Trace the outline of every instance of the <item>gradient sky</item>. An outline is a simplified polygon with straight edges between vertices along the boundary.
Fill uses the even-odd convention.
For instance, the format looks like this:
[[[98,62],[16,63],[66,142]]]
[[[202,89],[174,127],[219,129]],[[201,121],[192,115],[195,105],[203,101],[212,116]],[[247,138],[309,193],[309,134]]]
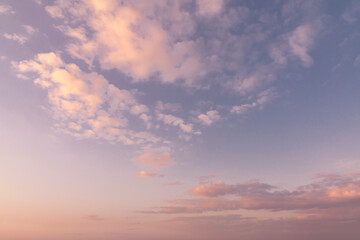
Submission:
[[[276,240],[283,239],[304,240],[358,240],[360,235],[360,75],[360,1],[325,1],[293,0],[285,1],[171,0],[0,0],[0,240],[185,240]]]

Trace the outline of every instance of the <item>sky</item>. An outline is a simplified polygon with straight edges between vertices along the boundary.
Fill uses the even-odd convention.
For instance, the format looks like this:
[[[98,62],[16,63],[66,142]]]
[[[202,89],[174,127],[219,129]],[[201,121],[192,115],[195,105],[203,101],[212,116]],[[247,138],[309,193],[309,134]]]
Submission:
[[[0,239],[13,240],[220,240],[275,240],[284,239],[303,240],[356,240],[360,234],[360,74],[360,1],[260,0],[39,0],[0,0]]]

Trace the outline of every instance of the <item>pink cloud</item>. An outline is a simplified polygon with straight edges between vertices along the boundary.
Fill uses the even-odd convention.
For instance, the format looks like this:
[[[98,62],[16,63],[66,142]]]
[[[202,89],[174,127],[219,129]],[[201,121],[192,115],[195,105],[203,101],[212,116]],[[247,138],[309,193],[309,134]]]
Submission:
[[[141,172],[137,172],[136,175],[139,178],[149,178],[160,177],[164,177],[164,175],[160,174],[153,172],[155,173],[144,171],[139,171]]]
[[[163,185],[167,186],[172,186],[181,185],[182,183],[178,181],[174,181],[176,182],[168,182]]]
[[[138,161],[142,164],[149,167],[153,168],[157,168],[167,167],[176,164],[176,162],[172,160],[171,159],[169,153],[164,153],[160,155],[157,155],[153,153],[149,152],[148,152],[138,157]]]
[[[328,209],[348,206],[360,203],[360,174],[352,174],[344,175],[334,174],[332,175],[321,175],[319,180],[307,185],[300,186],[293,190],[281,190],[271,185],[254,181],[236,184],[227,184],[221,181],[196,187],[190,190],[189,193],[197,197],[190,199],[180,199],[168,202],[167,206],[159,207],[159,212],[166,213],[199,213],[209,211],[221,211],[243,209],[256,210],[263,209],[275,211],[286,210]]]
[[[191,194],[204,197],[213,197],[232,194],[247,194],[252,193],[254,194],[272,189],[274,187],[270,185],[257,182],[248,182],[240,184],[230,185],[224,183],[223,181],[219,180],[219,181],[207,185],[203,185],[195,188],[189,191]]]

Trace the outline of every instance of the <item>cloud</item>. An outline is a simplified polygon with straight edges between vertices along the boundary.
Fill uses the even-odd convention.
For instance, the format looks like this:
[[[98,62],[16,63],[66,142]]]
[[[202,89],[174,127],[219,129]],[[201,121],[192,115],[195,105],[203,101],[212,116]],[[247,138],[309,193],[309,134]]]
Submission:
[[[5,33],[5,34],[2,35],[7,39],[12,40],[13,40],[17,42],[21,45],[23,45],[28,39],[28,38],[22,35],[14,33],[14,34]]]
[[[197,0],[198,8],[198,13],[201,15],[210,15],[219,13],[221,11],[223,4],[223,0]]]
[[[256,100],[250,103],[246,103],[246,104],[232,106],[232,107],[230,111],[231,113],[241,115],[248,113],[251,109],[257,108],[262,109],[264,105],[274,98],[276,95],[273,89],[268,89],[262,92],[258,95]]]
[[[83,219],[91,221],[100,221],[104,220],[104,219],[97,215],[87,215],[83,216]]]
[[[160,155],[157,155],[153,153],[149,152],[147,152],[138,157],[138,160],[141,164],[151,168],[159,169],[165,167],[171,166],[175,164],[177,163],[171,159],[169,153],[164,153]]]
[[[39,30],[29,25],[24,25],[23,27],[25,28],[26,32],[28,35],[32,35],[38,31]]]
[[[49,102],[51,106],[54,117],[58,120],[57,127],[63,132],[81,138],[93,138],[104,139],[113,142],[122,142],[126,144],[156,143],[161,139],[148,132],[142,131],[132,131],[128,126],[128,120],[125,114],[127,112],[138,117],[143,120],[145,115],[138,115],[147,111],[147,107],[139,103],[132,91],[118,88],[114,85],[109,83],[103,76],[95,72],[87,73],[83,71],[75,64],[67,64],[55,53],[49,53],[39,54],[32,60],[12,63],[19,73],[24,74],[28,74],[35,73],[35,75],[28,75],[35,79],[34,83],[47,90]],[[145,121],[151,121],[148,117]]]
[[[313,43],[314,39],[313,35],[315,30],[314,30],[312,25],[308,24],[298,26],[291,34],[288,39],[291,52],[301,60],[304,66],[310,66],[313,62],[312,58],[308,55],[309,50]]]
[[[342,18],[349,23],[353,23],[357,22],[360,11],[360,6],[359,2],[355,1],[353,1],[345,10],[342,15]]]
[[[125,1],[122,5],[115,1],[108,1],[105,5],[95,1],[82,1],[78,2],[62,1],[57,1],[55,5],[46,7],[49,14],[55,18],[62,18],[70,16],[80,21],[84,21],[91,33],[85,34],[90,37],[80,39],[70,33],[78,29],[78,27],[64,26],[65,32],[69,37],[75,37],[73,43],[69,44],[67,48],[69,53],[73,56],[82,59],[90,65],[95,58],[99,61],[103,69],[117,69],[132,77],[135,81],[143,81],[152,76],[159,75],[163,82],[173,82],[179,79],[190,81],[201,74],[201,58],[196,54],[194,42],[190,40],[173,42],[169,34],[163,29],[162,24],[158,19],[154,17],[155,12],[151,12],[156,6],[163,11],[168,11],[173,5],[165,2],[158,3],[148,2],[140,4],[132,1]],[[178,7],[177,1],[174,5],[174,7]],[[181,14],[179,11],[174,14]],[[69,9],[77,9],[76,11]]]
[[[3,36],[7,39],[12,40],[17,42],[21,45],[22,45],[27,42],[32,35],[39,30],[37,29],[36,29],[29,25],[24,25],[25,32],[24,34],[20,34],[14,33],[15,34],[4,33]]]
[[[164,177],[164,175],[156,173],[143,171],[139,171],[141,172],[137,172],[136,175],[139,178],[149,178],[160,177]]]
[[[359,55],[355,58],[354,63],[355,67],[356,66],[360,65],[360,55]]]
[[[180,118],[170,114],[157,113],[157,119],[161,121],[166,124],[176,126],[180,128],[183,132],[188,133],[192,133],[193,131],[193,125],[190,123],[186,124],[183,119]]]
[[[202,184],[207,184],[213,181],[211,180],[219,176],[216,176],[218,175],[212,173],[212,174],[204,176],[200,176],[199,179],[199,184],[204,185]]]
[[[317,33],[315,17],[321,18],[321,14],[317,11],[318,7],[308,1],[295,8],[295,14],[290,14],[296,4],[288,4],[287,10],[275,12],[271,10],[261,13],[252,10],[244,4],[238,4],[232,5],[221,0],[198,0],[195,5],[188,1],[148,1],[144,2],[130,1],[109,1],[105,4],[100,4],[96,1],[64,1],[55,1],[54,5],[45,7],[49,14],[55,18],[74,19],[58,27],[61,31],[71,39],[66,46],[67,50],[73,57],[81,59],[90,65],[96,60],[100,63],[102,69],[116,69],[129,76],[135,81],[151,81],[156,79],[166,83],[183,83],[187,86],[200,87],[205,87],[209,76],[219,76],[221,84],[239,92],[248,93],[260,89],[269,82],[273,80],[280,70],[274,66],[272,61],[266,61],[263,55],[267,53],[269,46],[274,45],[269,53],[275,61],[284,63],[293,58],[299,58],[304,66],[309,66],[313,61],[309,53],[315,42]],[[285,27],[290,16],[305,16],[298,21],[304,24],[294,27]],[[285,15],[279,20],[269,17],[274,14]],[[281,44],[277,44],[278,38],[282,39]],[[281,26],[284,31],[278,31]]]
[[[176,182],[168,182],[163,185],[167,186],[175,186],[183,184],[179,181],[174,181]]]
[[[164,111],[177,112],[181,109],[181,105],[172,103],[165,103],[161,101],[158,101],[156,105],[156,110],[160,112]]]
[[[0,15],[3,14],[9,13],[9,12],[13,13],[13,11],[11,11],[11,7],[7,5],[0,5]]]
[[[232,194],[243,195],[262,193],[262,192],[273,189],[274,187],[270,185],[257,182],[248,182],[240,184],[230,185],[224,183],[224,182],[220,180],[216,182],[208,185],[199,186],[189,191],[192,194],[197,196],[208,197],[214,197]]]
[[[308,67],[313,64],[313,59],[309,54],[310,50],[314,47],[315,42],[318,37],[319,33],[322,28],[323,22],[321,18],[317,18],[307,23],[299,25],[291,32],[287,33],[280,37],[281,40],[270,47],[269,52],[270,57],[278,64],[283,65],[287,64],[291,59],[296,58],[302,62],[303,66]]]
[[[198,118],[202,124],[209,126],[213,124],[215,122],[220,120],[221,118],[217,110],[211,110],[203,114],[198,115]]]
[[[237,184],[227,184],[221,181],[193,188],[189,192],[193,195],[201,198],[183,199],[168,201],[167,207],[159,207],[159,212],[164,213],[199,213],[207,211],[221,211],[242,209],[255,210],[265,209],[274,211],[285,210],[296,210],[325,209],[344,208],[357,205],[360,201],[360,174],[351,174],[345,175],[334,174],[330,175],[323,175],[319,176],[319,180],[307,185],[299,186],[294,191],[284,190],[280,190],[274,186],[267,184],[254,181]],[[235,196],[236,198],[228,198],[228,196]]]

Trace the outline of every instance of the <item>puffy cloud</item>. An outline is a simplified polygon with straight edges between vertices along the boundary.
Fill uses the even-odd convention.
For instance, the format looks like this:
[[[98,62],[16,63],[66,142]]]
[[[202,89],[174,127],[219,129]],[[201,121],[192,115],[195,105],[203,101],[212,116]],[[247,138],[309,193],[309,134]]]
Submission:
[[[308,55],[309,49],[312,45],[314,40],[313,36],[314,32],[313,26],[309,25],[310,24],[306,24],[304,25],[298,26],[292,33],[289,37],[289,45],[291,50],[293,54],[299,58],[305,66],[310,66],[313,62],[312,58]]]
[[[294,8],[292,4],[288,4],[287,10],[283,12],[284,24],[269,16],[275,14],[271,11],[264,13],[253,11],[244,4],[236,4],[232,6],[221,0],[198,0],[195,5],[188,1],[148,1],[144,2],[134,1],[109,1],[105,4],[101,4],[97,1],[75,1],[64,0],[55,2],[53,6],[46,7],[49,14],[55,18],[74,19],[58,28],[72,39],[67,46],[67,50],[72,56],[83,60],[89,64],[97,59],[103,69],[117,69],[138,81],[146,81],[159,78],[162,82],[171,83],[182,81],[189,86],[201,86],[209,75],[220,75],[221,83],[238,92],[247,93],[260,89],[275,78],[279,71],[271,61],[266,61],[261,52],[266,53],[271,45],[270,56],[278,63],[284,63],[288,61],[290,55],[300,59],[305,66],[309,66],[313,62],[309,52],[313,46],[317,35],[316,21],[312,21],[315,15],[320,18],[315,4],[306,3]],[[298,16],[304,13],[304,24],[290,29],[286,26],[286,31],[278,32],[278,25],[287,24],[289,16]],[[277,45],[277,37],[284,40]],[[291,10],[297,10],[296,14],[290,14]],[[200,18],[211,14],[211,18]]]
[[[150,11],[156,7],[165,12],[174,5],[165,3],[167,2],[155,3],[150,1],[145,3],[140,3],[133,1],[125,1],[122,5],[115,1],[110,1],[105,4],[101,4],[97,1],[82,1],[78,2],[64,1],[57,1],[55,5],[46,7],[49,14],[55,18],[70,16],[74,18],[85,22],[92,33],[82,34],[81,36],[89,35],[87,38],[81,38],[75,33],[80,27],[63,26],[62,28],[65,33],[76,40],[67,47],[69,53],[78,58],[82,59],[90,64],[96,57],[104,69],[117,69],[132,77],[138,81],[147,80],[150,76],[159,75],[163,82],[173,82],[179,79],[191,81],[202,73],[200,57],[196,54],[194,42],[190,40],[182,41],[173,41],[172,37],[164,29],[158,19],[154,17],[155,12]],[[174,7],[179,7],[176,2]],[[181,14],[179,11],[174,13]]]
[[[180,118],[173,115],[169,114],[158,113],[157,116],[158,120],[160,120],[166,124],[176,126],[178,126],[183,132],[188,133],[192,133],[193,131],[193,125],[189,123],[187,124],[185,123],[183,119]]]
[[[237,184],[227,184],[221,181],[197,187],[188,192],[201,198],[183,199],[169,201],[167,206],[158,208],[161,213],[198,213],[208,211],[221,211],[241,209],[257,210],[261,209],[274,210],[297,210],[345,208],[360,203],[360,174],[356,174],[340,175],[335,174],[331,175],[325,175],[319,176],[320,180],[307,185],[300,186],[295,190],[291,191],[287,190],[280,190],[271,185],[255,181]],[[236,196],[236,198],[227,198],[231,195]]]
[[[21,74],[28,73],[36,73],[34,83],[40,86],[48,91],[48,96],[55,118],[59,120],[57,126],[64,132],[80,138],[96,138],[105,139],[114,142],[122,142],[126,144],[158,143],[161,139],[148,132],[135,132],[128,128],[128,121],[125,115],[126,111],[143,119],[150,121],[149,117],[145,119],[145,115],[138,115],[148,111],[146,106],[138,103],[132,91],[118,88],[110,83],[102,76],[94,72],[87,73],[81,70],[77,65],[64,63],[58,54],[52,53],[39,54],[32,60],[12,63]]]
[[[221,119],[220,115],[219,115],[218,111],[214,110],[209,110],[211,111],[206,112],[206,114],[202,114],[198,115],[198,119],[200,120],[202,124],[209,126],[213,123]]]
[[[38,31],[39,30],[29,25],[24,25],[24,27],[26,31],[29,35],[31,35]]]
[[[318,36],[318,33],[321,29],[322,23],[322,19],[316,19],[311,22],[303,24],[298,26],[291,32],[281,36],[282,40],[278,43],[274,44],[270,47],[269,54],[276,63],[284,65],[292,58],[298,58],[306,68],[313,64],[313,60],[309,53],[314,45],[314,43]]]

